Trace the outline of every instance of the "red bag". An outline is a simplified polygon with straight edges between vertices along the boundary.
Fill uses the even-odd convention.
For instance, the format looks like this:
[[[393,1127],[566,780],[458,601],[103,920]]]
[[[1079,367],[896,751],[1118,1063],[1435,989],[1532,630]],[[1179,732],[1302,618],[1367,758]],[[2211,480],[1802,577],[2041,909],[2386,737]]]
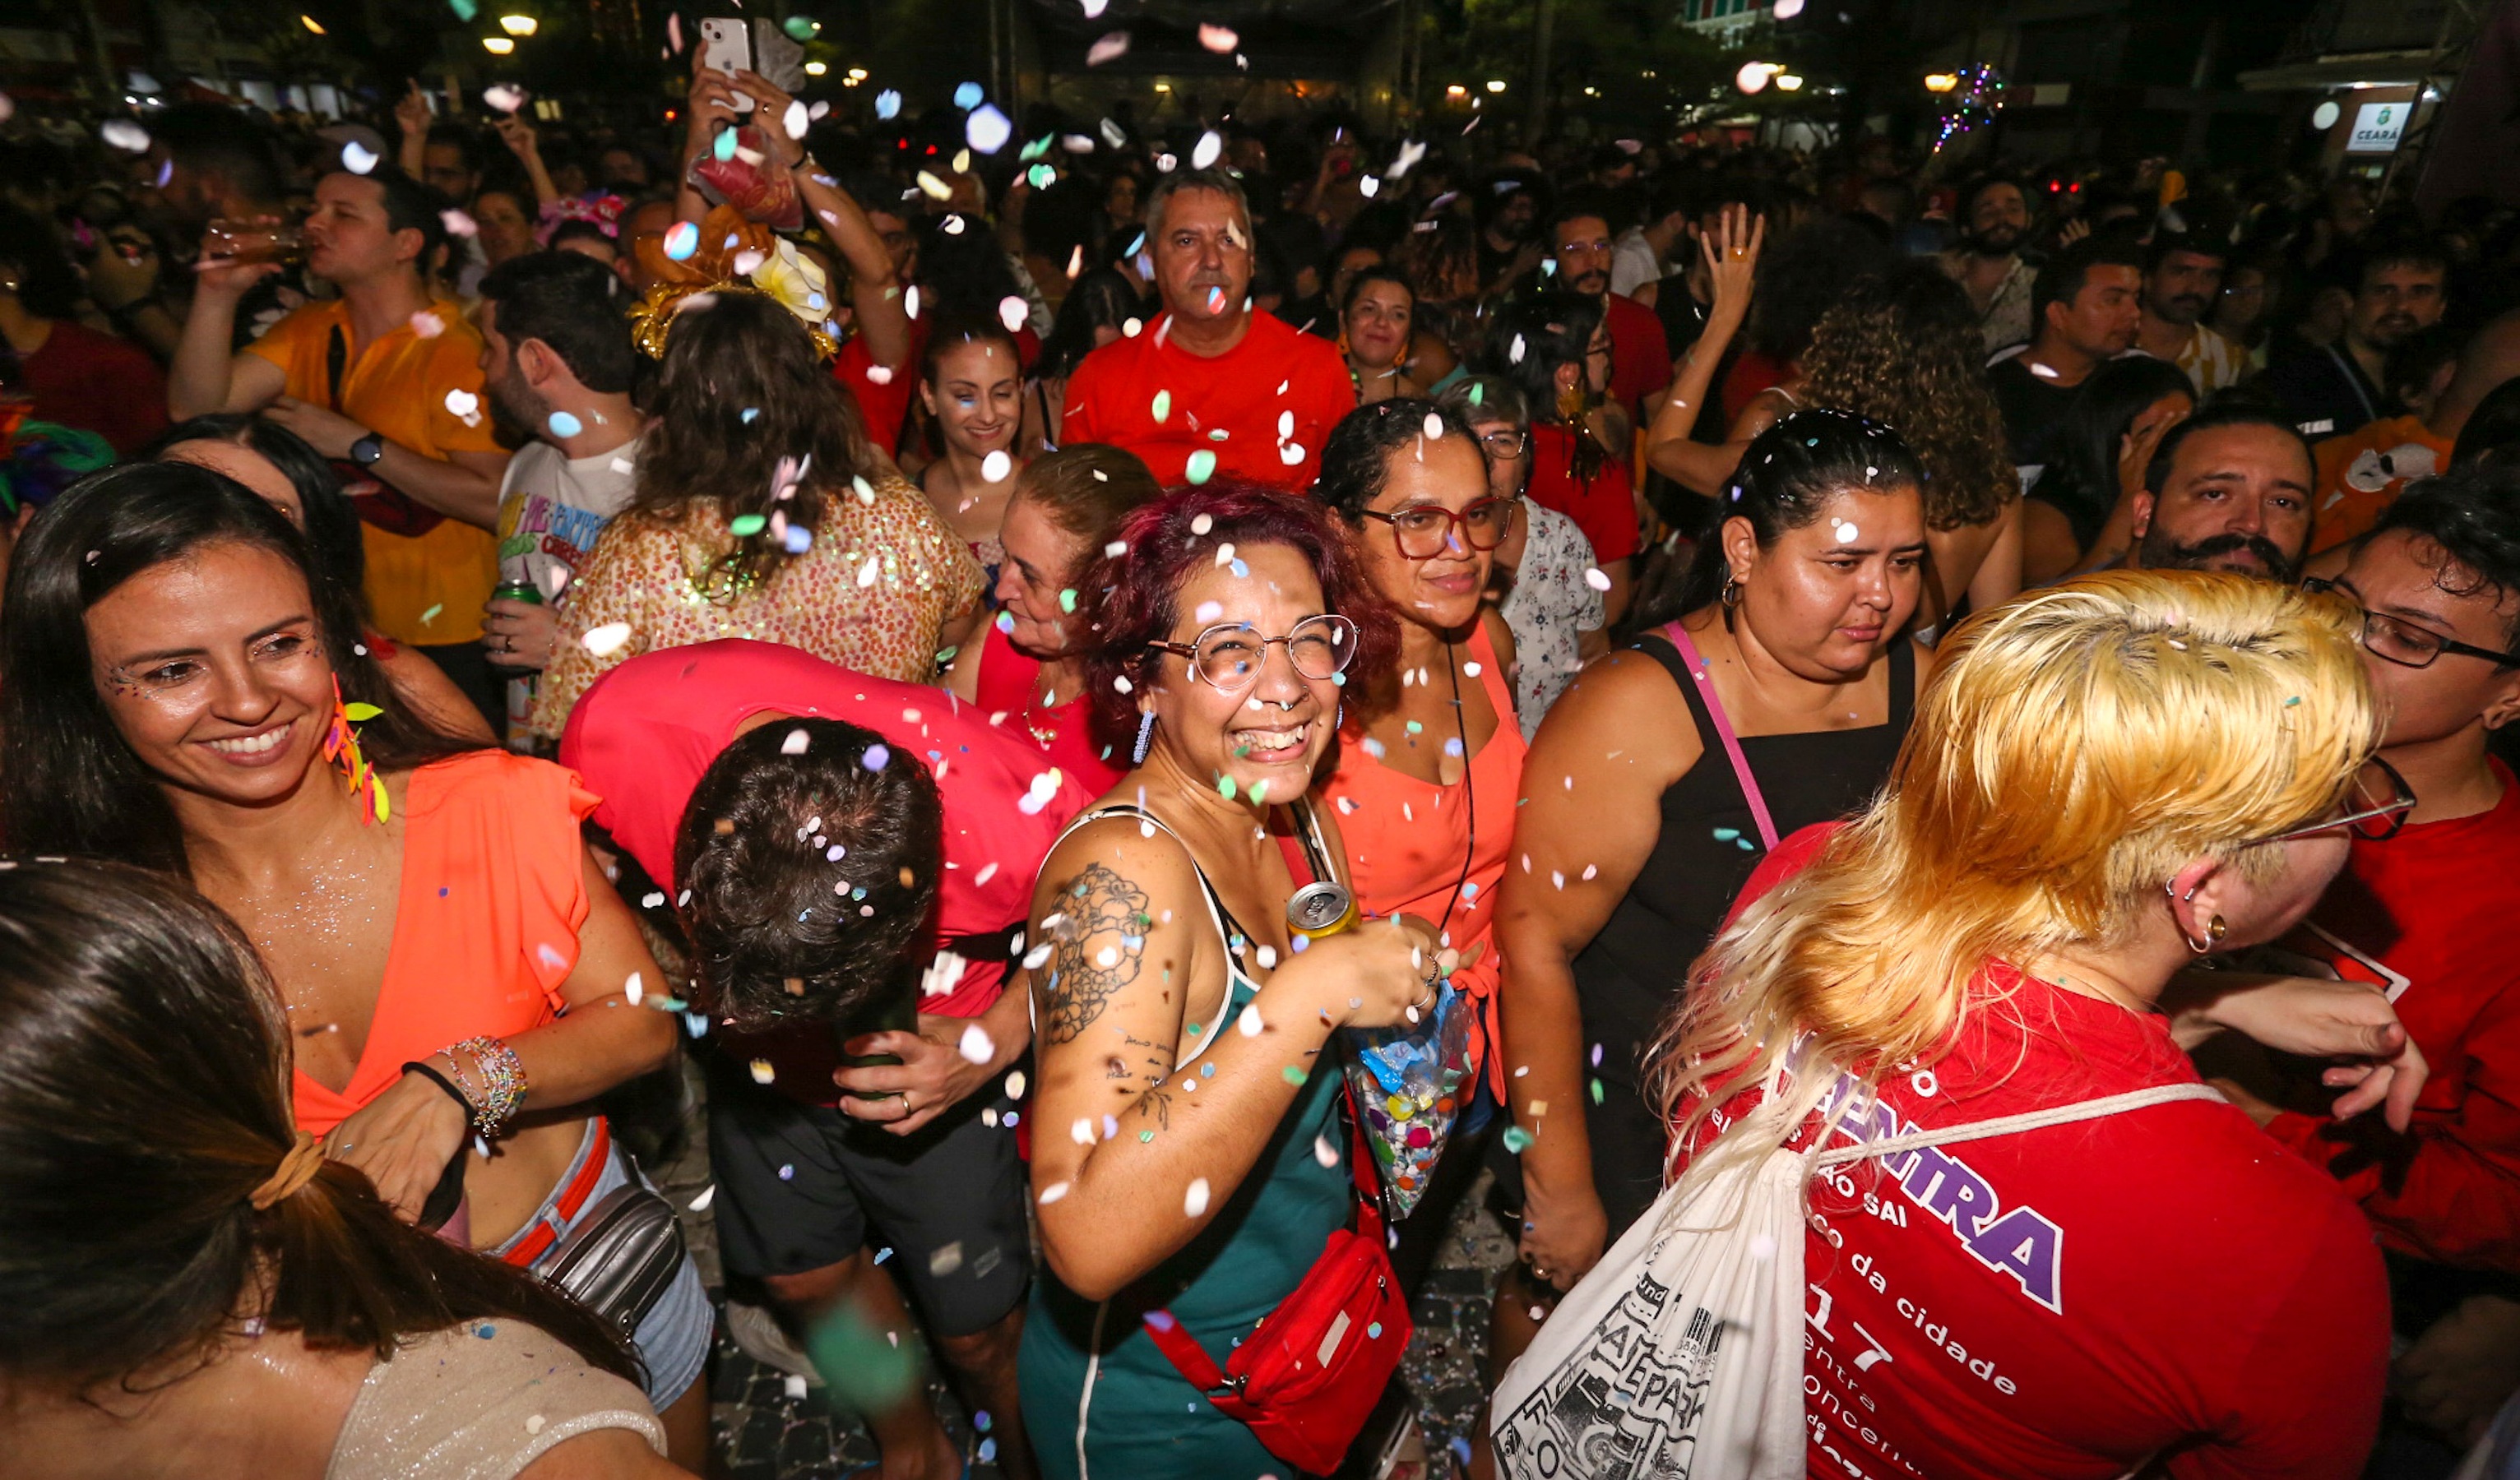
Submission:
[[[1306,1472],[1327,1474],[1337,1467],[1388,1386],[1415,1328],[1385,1247],[1384,1226],[1375,1197],[1375,1173],[1351,1106],[1346,1109],[1359,1200],[1357,1228],[1335,1231],[1299,1285],[1236,1348],[1223,1370],[1167,1311],[1148,1312],[1143,1319],[1152,1342],[1220,1412],[1244,1423],[1272,1454]]]

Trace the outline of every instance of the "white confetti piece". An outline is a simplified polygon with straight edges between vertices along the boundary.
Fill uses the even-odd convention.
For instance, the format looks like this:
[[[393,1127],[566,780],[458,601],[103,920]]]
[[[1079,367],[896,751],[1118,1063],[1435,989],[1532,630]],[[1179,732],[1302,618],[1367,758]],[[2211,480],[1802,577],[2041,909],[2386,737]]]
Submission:
[[[1125,30],[1106,33],[1090,46],[1087,55],[1088,67],[1096,67],[1116,59],[1128,52],[1131,42],[1131,35]]]
[[[985,456],[982,463],[981,473],[984,480],[990,483],[1005,482],[1012,473],[1012,461],[1009,453],[1004,450],[995,450]]]
[[[344,142],[340,155],[340,161],[343,167],[351,173],[364,176],[370,174],[382,160],[378,155],[365,147],[355,138]]]
[[[965,1060],[976,1065],[988,1063],[994,1054],[995,1045],[993,1039],[979,1023],[968,1023],[958,1043],[958,1052]]]
[[[1588,567],[1584,574],[1584,582],[1594,591],[1607,593],[1611,588],[1613,583],[1611,577],[1597,567]]]
[[[700,1191],[689,1205],[689,1209],[694,1212],[705,1211],[713,1200],[715,1188],[713,1184]]]
[[[1092,1117],[1079,1117],[1071,1126],[1071,1139],[1077,1144],[1090,1146],[1096,1144],[1097,1138]]]
[[[1037,1196],[1037,1204],[1044,1206],[1057,1202],[1065,1196],[1070,1189],[1070,1184],[1062,1181],[1043,1188]]]
[[[1860,537],[1859,527],[1851,521],[1837,520],[1833,522],[1832,535],[1839,544],[1850,544]]]
[[[1197,1178],[1192,1180],[1186,1191],[1184,1206],[1185,1215],[1192,1218],[1201,1217],[1209,1206],[1210,1188],[1206,1178]]]
[[[1211,167],[1221,156],[1223,147],[1221,136],[1213,130],[1203,132],[1192,151],[1191,162],[1194,169],[1205,169]],[[1202,25],[1202,33],[1213,28]]]
[[[1246,1005],[1238,1017],[1237,1024],[1238,1030],[1245,1037],[1255,1037],[1262,1031],[1264,1024],[1262,1017],[1255,1005]]]
[[[521,109],[526,97],[523,91],[508,84],[493,84],[483,90],[483,101],[491,108],[500,112],[514,113]]]
[[[1198,38],[1201,46],[1210,52],[1222,55],[1235,51],[1238,45],[1239,39],[1238,32],[1227,26],[1202,22],[1198,28]]]
[[[966,139],[971,148],[983,154],[995,154],[1002,150],[1012,137],[1012,125],[1006,115],[993,105],[984,104],[968,116],[966,128]]]
[[[756,1084],[767,1086],[773,1082],[776,1076],[775,1066],[769,1060],[757,1057],[750,1060],[748,1067],[751,1076]]]
[[[100,137],[111,147],[134,155],[145,154],[151,147],[151,138],[142,126],[131,120],[117,117],[106,120],[99,128]]]
[[[443,403],[449,414],[468,421],[476,415],[479,404],[478,397],[472,392],[459,388],[447,390]]]
[[[801,755],[807,753],[810,745],[810,734],[800,727],[788,732],[783,740],[781,749],[784,755]]]

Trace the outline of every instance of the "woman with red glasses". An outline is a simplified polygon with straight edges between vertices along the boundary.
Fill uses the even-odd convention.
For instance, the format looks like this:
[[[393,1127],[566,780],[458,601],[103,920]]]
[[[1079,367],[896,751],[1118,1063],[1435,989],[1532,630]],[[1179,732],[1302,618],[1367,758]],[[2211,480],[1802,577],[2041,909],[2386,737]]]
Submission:
[[[1415,1275],[1444,1223],[1446,1195],[1427,1197],[1429,1181],[1457,1188],[1476,1167],[1470,1141],[1503,1094],[1503,1067],[1494,1054],[1497,962],[1488,938],[1495,891],[1506,866],[1525,752],[1509,684],[1516,650],[1498,608],[1486,602],[1495,550],[1512,529],[1517,504],[1494,495],[1481,443],[1455,414],[1424,398],[1396,397],[1362,406],[1341,421],[1328,441],[1315,497],[1347,527],[1368,581],[1399,614],[1399,657],[1392,671],[1345,686],[1336,767],[1317,787],[1338,816],[1360,907],[1371,916],[1409,914],[1432,922],[1461,962],[1451,980],[1473,1016],[1468,1072],[1454,1097],[1418,1109],[1431,1141],[1455,1119],[1454,1149],[1432,1174],[1404,1161],[1390,1170],[1403,1200],[1427,1199],[1410,1223],[1430,1236],[1412,1239],[1405,1229],[1399,1265],[1405,1281]]]

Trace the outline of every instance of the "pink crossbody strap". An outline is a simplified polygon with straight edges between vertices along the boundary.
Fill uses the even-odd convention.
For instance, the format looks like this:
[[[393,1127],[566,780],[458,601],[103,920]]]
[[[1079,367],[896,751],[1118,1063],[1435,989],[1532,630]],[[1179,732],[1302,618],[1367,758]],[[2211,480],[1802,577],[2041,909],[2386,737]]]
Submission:
[[[1768,807],[1710,675],[1708,665],[1677,619],[1660,629],[1675,646],[1697,684],[1707,709],[1754,819],[1765,849],[1773,853],[1779,838]]]

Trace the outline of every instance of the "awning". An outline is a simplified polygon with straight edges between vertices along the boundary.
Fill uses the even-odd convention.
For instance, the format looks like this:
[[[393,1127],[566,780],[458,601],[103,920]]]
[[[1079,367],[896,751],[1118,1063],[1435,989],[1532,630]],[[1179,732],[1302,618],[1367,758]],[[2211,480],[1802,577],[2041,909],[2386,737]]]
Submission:
[[[2432,55],[2428,50],[2399,50],[2383,52],[2323,56],[2308,62],[2239,72],[2239,85],[2250,91],[2325,90],[2358,86],[2412,86],[2423,79]]]

